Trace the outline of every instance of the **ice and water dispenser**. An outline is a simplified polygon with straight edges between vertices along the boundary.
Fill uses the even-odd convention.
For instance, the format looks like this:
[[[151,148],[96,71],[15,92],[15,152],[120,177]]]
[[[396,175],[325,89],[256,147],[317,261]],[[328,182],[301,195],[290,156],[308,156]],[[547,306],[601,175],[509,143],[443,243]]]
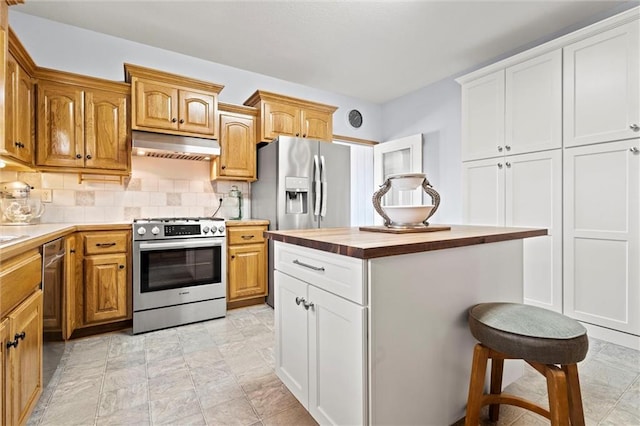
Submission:
[[[285,179],[286,205],[286,214],[308,214],[309,183],[309,178],[305,177],[298,177],[286,176]]]

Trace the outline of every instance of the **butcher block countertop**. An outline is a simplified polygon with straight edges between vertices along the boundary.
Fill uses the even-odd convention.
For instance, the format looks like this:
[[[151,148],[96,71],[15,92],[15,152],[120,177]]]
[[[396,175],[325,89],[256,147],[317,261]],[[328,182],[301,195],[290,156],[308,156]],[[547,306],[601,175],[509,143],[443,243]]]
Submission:
[[[266,237],[273,240],[361,259],[367,259],[460,247],[547,235],[547,229],[499,227],[455,225],[451,225],[451,229],[439,231],[401,234],[361,231],[357,227],[351,228],[339,228],[269,231],[265,232]]]

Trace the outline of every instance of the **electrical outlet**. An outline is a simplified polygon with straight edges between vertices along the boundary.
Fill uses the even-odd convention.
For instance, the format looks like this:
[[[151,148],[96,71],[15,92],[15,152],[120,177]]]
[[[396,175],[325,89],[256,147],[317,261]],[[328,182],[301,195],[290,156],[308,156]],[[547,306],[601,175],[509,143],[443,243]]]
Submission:
[[[45,203],[51,203],[52,201],[52,190],[50,189],[42,189],[40,192],[41,197],[41,201]]]

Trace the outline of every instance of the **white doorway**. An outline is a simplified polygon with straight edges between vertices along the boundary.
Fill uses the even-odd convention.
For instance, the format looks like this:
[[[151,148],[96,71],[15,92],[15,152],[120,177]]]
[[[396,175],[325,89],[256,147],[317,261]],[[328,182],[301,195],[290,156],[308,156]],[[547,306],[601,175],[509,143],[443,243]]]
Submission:
[[[389,175],[401,173],[422,173],[422,133],[410,136],[385,142],[375,145],[373,149],[374,190],[378,189]],[[382,205],[416,205],[422,204],[422,197],[423,189],[420,187],[412,191],[398,191],[394,189],[390,190],[384,197],[382,201]],[[379,225],[383,224],[382,218],[375,214],[375,223]]]

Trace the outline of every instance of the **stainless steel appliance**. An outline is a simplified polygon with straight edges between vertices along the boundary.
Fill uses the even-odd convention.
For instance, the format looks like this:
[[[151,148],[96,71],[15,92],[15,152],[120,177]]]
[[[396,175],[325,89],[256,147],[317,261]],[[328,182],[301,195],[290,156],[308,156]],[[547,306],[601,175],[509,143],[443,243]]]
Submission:
[[[203,218],[155,218],[133,220],[133,334],[226,316],[226,233],[223,219]]]
[[[62,301],[65,277],[64,261],[65,257],[65,247],[63,237],[44,244],[42,251],[43,259],[42,282],[41,286],[43,291],[43,327],[44,331],[43,342],[43,389],[49,383],[64,353],[65,342],[62,338],[63,317],[62,308]]]
[[[350,150],[348,146],[303,138],[280,136],[272,142],[258,149],[258,180],[252,184],[251,190],[252,206],[252,216],[270,220],[270,230],[300,229],[350,226]],[[269,242],[269,292],[267,303],[273,307],[273,242]]]

